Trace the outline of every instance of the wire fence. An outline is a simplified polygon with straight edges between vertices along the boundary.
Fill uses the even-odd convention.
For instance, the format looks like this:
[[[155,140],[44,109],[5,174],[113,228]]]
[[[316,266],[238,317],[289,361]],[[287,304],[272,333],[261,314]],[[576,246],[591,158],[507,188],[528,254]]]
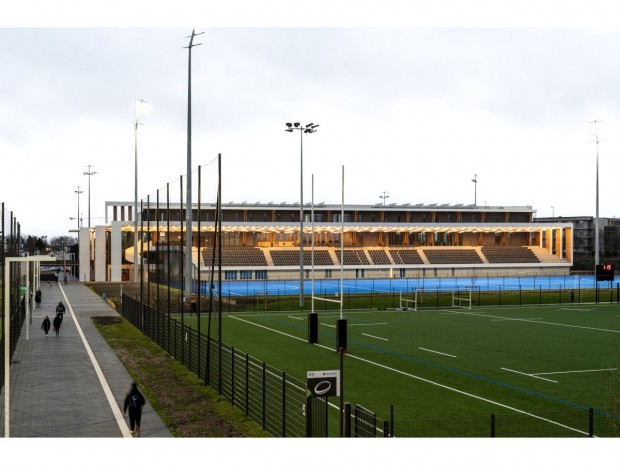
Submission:
[[[9,308],[10,353],[9,360],[13,357],[25,318],[25,303],[20,301],[20,265],[14,262],[9,265],[7,282],[6,257],[19,257],[21,244],[20,237],[20,226],[12,211],[7,210],[3,202],[0,206],[1,221],[0,226],[0,294],[1,312],[0,327],[2,327],[2,338],[0,342],[0,359],[5,360],[5,333],[7,329],[5,325],[6,308]],[[4,362],[0,366],[0,386],[4,386]]]
[[[184,324],[180,321],[140,302],[124,294],[121,309],[122,316],[175,357],[208,385],[217,390],[219,394],[241,410],[270,434],[277,437],[306,437],[306,423],[304,412],[306,397],[306,384],[286,374],[245,353],[211,338]]]

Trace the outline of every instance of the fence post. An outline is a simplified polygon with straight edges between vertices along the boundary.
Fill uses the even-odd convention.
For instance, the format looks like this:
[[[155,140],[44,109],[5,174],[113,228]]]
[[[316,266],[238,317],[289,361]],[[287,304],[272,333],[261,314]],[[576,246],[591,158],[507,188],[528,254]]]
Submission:
[[[231,346],[231,405],[235,406],[235,348]]]
[[[394,437],[394,406],[392,403],[390,406],[390,437]]]
[[[589,420],[589,437],[594,437],[594,412],[592,407],[590,407],[589,410],[588,418]]]
[[[491,414],[491,420],[490,425],[491,429],[490,433],[490,437],[494,438],[496,433],[495,431],[496,423],[495,418],[495,414]]]
[[[265,429],[266,421],[266,366],[265,362],[262,362],[262,426],[263,430]]]
[[[344,426],[344,437],[351,437],[352,433],[351,428],[351,404],[347,402],[344,406],[345,407]]]
[[[286,437],[286,372],[282,372],[282,437]]]
[[[249,356],[246,352],[245,357],[245,415],[248,416],[249,414]]]

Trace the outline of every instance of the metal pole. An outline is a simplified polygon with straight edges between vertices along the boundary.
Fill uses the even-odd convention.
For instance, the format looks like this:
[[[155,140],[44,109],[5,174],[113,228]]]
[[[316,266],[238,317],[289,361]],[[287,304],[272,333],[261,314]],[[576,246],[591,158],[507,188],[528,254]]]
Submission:
[[[304,282],[303,271],[304,262],[303,247],[304,238],[303,229],[303,135],[304,131],[300,129],[300,199],[300,269],[300,301],[299,306],[303,311],[304,305],[304,290],[303,286]]]
[[[194,37],[203,33],[196,34],[194,29],[192,32],[189,45],[185,48],[188,48],[188,102],[187,125],[187,157],[186,208],[186,235],[185,290],[186,293],[192,294],[192,268],[193,264],[192,255],[192,194],[191,171],[192,162],[191,139],[191,51],[194,46],[202,45],[193,43]]]
[[[9,419],[10,411],[9,405],[10,405],[10,332],[10,284],[10,258],[6,258],[5,260],[4,293],[4,322],[3,326],[4,334],[4,389],[5,399],[4,397],[5,435],[6,438],[10,437],[10,423]]]
[[[595,130],[595,137],[594,141],[596,144],[596,208],[595,231],[595,266],[599,264],[599,212],[599,139],[596,127],[596,124],[602,122],[599,120],[594,120],[589,123],[594,124]]]

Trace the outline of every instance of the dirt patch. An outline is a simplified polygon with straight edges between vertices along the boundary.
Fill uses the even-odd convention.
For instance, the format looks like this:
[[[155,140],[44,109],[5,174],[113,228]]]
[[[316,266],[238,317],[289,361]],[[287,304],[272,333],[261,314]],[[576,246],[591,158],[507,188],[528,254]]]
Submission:
[[[121,318],[116,316],[96,316],[92,318],[96,324],[106,325],[119,324],[121,323]]]

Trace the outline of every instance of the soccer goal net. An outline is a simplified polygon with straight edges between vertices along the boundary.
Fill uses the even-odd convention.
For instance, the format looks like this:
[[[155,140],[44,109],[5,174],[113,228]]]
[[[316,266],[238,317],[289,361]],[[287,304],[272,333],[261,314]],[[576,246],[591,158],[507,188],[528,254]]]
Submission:
[[[403,291],[400,292],[399,307],[401,310],[406,311],[412,310],[413,311],[417,311],[418,295],[418,290],[417,288],[410,294],[405,294],[403,297]],[[411,297],[413,298],[406,298]]]
[[[465,289],[461,289],[453,290],[452,295],[452,308],[463,308],[472,309],[472,288],[467,288]]]

